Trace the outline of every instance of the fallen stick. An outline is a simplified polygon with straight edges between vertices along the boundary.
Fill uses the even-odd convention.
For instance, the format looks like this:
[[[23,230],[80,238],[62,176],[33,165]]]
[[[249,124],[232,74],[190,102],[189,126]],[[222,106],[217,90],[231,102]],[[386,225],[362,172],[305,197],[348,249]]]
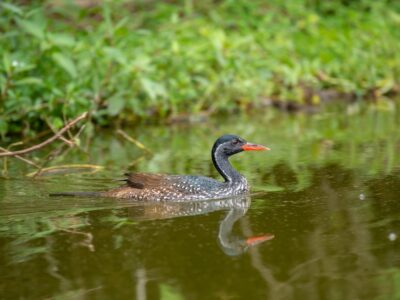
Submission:
[[[42,148],[47,145],[51,143],[55,140],[60,138],[64,133],[81,120],[86,118],[89,112],[85,112],[65,125],[62,129],[55,134],[55,135],[41,143],[28,148],[15,151],[10,151],[2,152],[0,153],[0,157],[12,156],[23,155],[34,151]]]

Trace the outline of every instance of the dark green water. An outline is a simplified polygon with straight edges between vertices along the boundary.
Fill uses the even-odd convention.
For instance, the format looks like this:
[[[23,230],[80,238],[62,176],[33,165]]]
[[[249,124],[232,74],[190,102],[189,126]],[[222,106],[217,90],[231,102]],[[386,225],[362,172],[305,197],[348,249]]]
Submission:
[[[125,130],[150,148],[154,155],[143,155],[142,151],[110,130],[97,132],[89,144],[88,153],[74,149],[51,163],[55,165],[78,163],[103,165],[104,169],[95,173],[55,174],[34,179],[22,176],[33,170],[13,160],[9,162],[9,179],[0,179],[0,299],[275,299],[400,299],[400,116],[393,110],[354,106],[348,109],[311,115],[289,115],[271,112],[248,116],[235,116],[199,124],[164,127],[143,126]],[[151,204],[119,202],[109,199],[49,198],[48,192],[76,190],[100,190],[119,185],[116,181],[125,170],[136,171],[199,174],[217,177],[209,158],[210,148],[216,137],[224,133],[236,133],[252,141],[269,146],[273,150],[263,153],[242,153],[232,158],[233,164],[246,176],[253,187],[253,194],[248,198],[187,204]],[[245,243],[248,237],[259,237],[260,241],[249,246]]]

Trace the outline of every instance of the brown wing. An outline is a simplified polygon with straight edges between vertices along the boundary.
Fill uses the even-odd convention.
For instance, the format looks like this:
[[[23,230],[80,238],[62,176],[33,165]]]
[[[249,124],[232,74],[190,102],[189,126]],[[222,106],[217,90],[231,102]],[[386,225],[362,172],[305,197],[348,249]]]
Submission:
[[[156,188],[162,186],[167,186],[170,184],[169,180],[169,176],[164,174],[159,174],[139,173],[127,173],[124,175],[128,177],[125,180],[128,186],[138,189]]]

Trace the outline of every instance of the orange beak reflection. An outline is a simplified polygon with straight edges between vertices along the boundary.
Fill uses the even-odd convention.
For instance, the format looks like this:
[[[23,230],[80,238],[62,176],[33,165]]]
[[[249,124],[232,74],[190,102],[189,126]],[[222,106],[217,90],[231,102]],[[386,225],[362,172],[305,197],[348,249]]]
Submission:
[[[266,235],[257,236],[253,236],[246,239],[246,244],[249,246],[253,246],[269,240],[272,240],[275,236],[272,234],[264,234]]]

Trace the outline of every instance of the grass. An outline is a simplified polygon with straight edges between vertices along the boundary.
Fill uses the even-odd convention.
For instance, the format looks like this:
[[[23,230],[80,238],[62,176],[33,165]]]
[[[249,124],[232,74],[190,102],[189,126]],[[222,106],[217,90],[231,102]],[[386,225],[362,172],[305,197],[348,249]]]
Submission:
[[[378,97],[399,91],[400,65],[400,30],[400,5],[393,1],[314,1],[310,0],[286,1],[206,1],[198,3],[190,0],[171,2],[121,1],[99,1],[97,5],[79,7],[72,1],[31,1],[23,5],[10,1],[0,2],[0,133],[3,138],[16,134],[31,135],[45,127],[60,128],[66,118],[73,117],[85,110],[91,110],[94,121],[103,126],[119,121],[133,122],[142,119],[162,120],[168,117],[203,112],[228,112],[256,105],[265,99],[276,99],[303,104],[317,104],[321,101],[319,92],[325,90],[354,95],[360,98],[371,96]]]

